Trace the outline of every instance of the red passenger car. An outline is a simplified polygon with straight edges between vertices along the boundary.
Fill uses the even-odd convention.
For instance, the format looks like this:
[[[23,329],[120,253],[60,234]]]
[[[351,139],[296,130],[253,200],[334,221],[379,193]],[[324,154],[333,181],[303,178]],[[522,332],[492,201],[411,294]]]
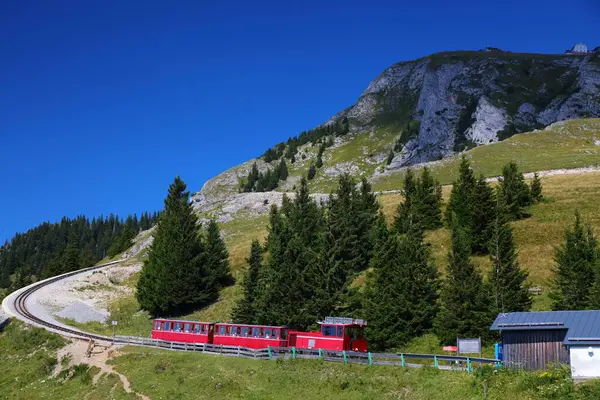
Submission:
[[[199,343],[212,343],[214,330],[214,323],[189,321],[173,320],[156,319],[153,326],[152,335],[152,339],[159,339],[169,341]]]
[[[334,350],[340,351],[344,350],[349,351],[368,352],[368,343],[364,338],[364,329],[367,325],[366,321],[357,319],[336,317],[328,317],[323,321],[319,322],[320,327],[320,331],[316,332],[303,332],[291,331],[288,345],[292,347],[313,349]]]
[[[217,323],[215,326],[213,344],[217,345],[240,346],[250,348],[282,347],[286,347],[288,343],[288,333],[289,329],[287,327],[279,326],[247,325],[223,323]]]
[[[349,318],[328,317],[320,323],[320,330],[316,332],[309,332],[291,331],[285,326],[252,325],[242,324],[218,323],[158,319],[153,322],[152,338],[168,341],[202,343],[229,346],[238,346],[257,349],[269,347],[290,347],[342,351],[353,351],[364,352],[368,351],[368,344],[364,337],[364,329],[367,325],[366,321]]]

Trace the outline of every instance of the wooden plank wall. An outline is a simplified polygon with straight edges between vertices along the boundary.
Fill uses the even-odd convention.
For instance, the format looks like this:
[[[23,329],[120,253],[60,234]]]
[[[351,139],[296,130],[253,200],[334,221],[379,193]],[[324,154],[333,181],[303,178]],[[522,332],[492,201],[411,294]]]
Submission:
[[[569,363],[569,351],[563,344],[567,329],[560,329],[558,330],[541,330],[519,331],[502,331],[503,354],[505,365],[509,367],[528,370],[545,369],[549,363]]]

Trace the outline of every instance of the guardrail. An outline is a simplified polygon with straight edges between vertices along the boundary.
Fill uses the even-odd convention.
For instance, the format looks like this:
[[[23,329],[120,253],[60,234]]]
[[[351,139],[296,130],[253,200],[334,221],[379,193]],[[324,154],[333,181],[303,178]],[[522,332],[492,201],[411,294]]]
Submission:
[[[116,344],[125,344],[181,351],[194,352],[258,359],[308,359],[368,365],[393,365],[418,368],[428,365],[438,369],[465,371],[469,373],[473,371],[473,363],[490,364],[497,367],[501,367],[501,360],[475,357],[406,353],[380,353],[326,350],[322,349],[309,349],[290,347],[270,347],[263,349],[255,349],[238,346],[227,346],[199,343],[174,342],[148,338],[115,335],[112,340]],[[431,360],[433,365],[411,362],[413,360]]]

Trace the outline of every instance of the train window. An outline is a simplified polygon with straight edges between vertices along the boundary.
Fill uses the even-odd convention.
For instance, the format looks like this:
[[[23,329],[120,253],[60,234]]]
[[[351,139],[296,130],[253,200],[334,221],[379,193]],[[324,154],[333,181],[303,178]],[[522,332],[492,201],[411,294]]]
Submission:
[[[220,326],[219,329],[219,334],[222,335],[227,335],[227,327],[223,326]]]
[[[201,330],[202,325],[200,324],[195,324],[194,327],[194,333],[199,334]]]
[[[338,326],[337,329],[337,335],[338,337],[342,337],[343,335],[343,328],[342,326]]]
[[[259,337],[260,335],[260,328],[252,328],[252,336],[255,337]]]
[[[242,327],[241,333],[242,331],[242,336],[246,337],[250,335],[249,334],[250,328],[244,327],[243,329]]]
[[[285,329],[281,331],[281,339],[286,340],[287,338],[287,329],[286,331]]]
[[[160,321],[155,321],[155,325],[154,328],[155,330],[159,330],[161,329],[161,325]]]
[[[334,326],[326,325],[322,325],[322,335],[325,336],[333,337],[336,336],[336,327]]]
[[[198,324],[200,331],[201,334],[206,334],[206,325],[202,324],[200,324],[199,326]]]
[[[279,329],[273,329],[273,339],[278,339],[279,335]]]
[[[165,330],[170,331],[171,329],[171,324],[170,322],[166,322],[165,325]]]
[[[271,338],[271,330],[270,328],[266,328],[265,330],[264,328],[264,334],[265,338]]]
[[[182,329],[182,324],[178,322],[176,322],[175,325],[175,330],[176,332],[180,332]]]
[[[186,323],[184,328],[185,330],[185,332],[190,332],[191,330],[191,325],[190,323]]]

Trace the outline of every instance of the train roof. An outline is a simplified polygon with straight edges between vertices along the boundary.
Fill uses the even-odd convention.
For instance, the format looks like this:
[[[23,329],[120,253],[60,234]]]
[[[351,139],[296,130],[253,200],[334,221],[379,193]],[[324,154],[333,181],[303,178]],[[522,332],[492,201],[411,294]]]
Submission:
[[[319,321],[318,324],[323,325],[323,324],[332,325],[355,326],[367,326],[367,321],[362,319],[355,319],[347,317],[326,317],[323,321]]]
[[[281,326],[261,325],[245,324],[241,324],[225,322],[206,322],[200,321],[180,320],[174,319],[158,318],[153,320],[156,321],[172,322],[185,323],[199,324],[226,325],[232,326],[249,327],[255,327],[270,328],[287,329],[287,326]]]

